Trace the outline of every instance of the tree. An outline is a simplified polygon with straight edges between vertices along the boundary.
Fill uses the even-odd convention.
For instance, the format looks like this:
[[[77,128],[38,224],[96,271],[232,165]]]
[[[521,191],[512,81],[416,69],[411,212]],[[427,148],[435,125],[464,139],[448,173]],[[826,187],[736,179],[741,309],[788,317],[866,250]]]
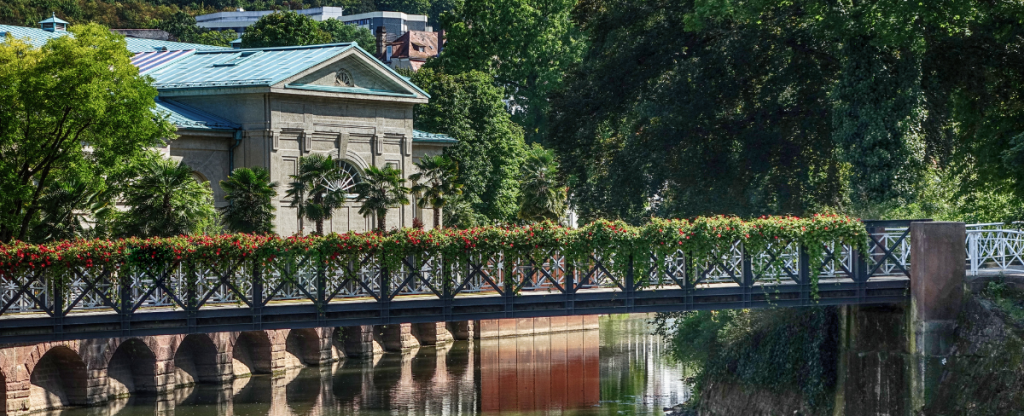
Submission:
[[[44,242],[58,240],[68,240],[87,237],[87,228],[85,214],[89,213],[93,206],[101,196],[92,184],[75,175],[68,175],[67,177],[56,180],[40,199],[40,217],[38,221],[34,221],[30,240],[34,242]]]
[[[232,30],[217,31],[197,26],[195,18],[184,11],[179,11],[168,18],[159,23],[159,28],[168,32],[176,39],[181,42],[185,42],[228,47],[233,40],[238,38],[237,33]]]
[[[534,145],[529,152],[521,169],[521,179],[520,183],[521,191],[519,198],[519,218],[528,221],[539,222],[548,220],[557,222],[565,214],[567,196],[565,184],[560,180],[558,172],[558,165],[553,151]]]
[[[413,82],[433,96],[429,103],[416,106],[415,123],[418,129],[445,134],[457,139],[458,143],[446,150],[446,154],[458,162],[458,179],[464,185],[463,194],[453,199],[445,218],[447,224],[464,227],[485,223],[510,222],[516,218],[517,206],[519,169],[525,149],[522,129],[512,121],[504,106],[502,88],[494,86],[492,77],[483,72],[475,71],[454,75],[424,68],[413,75]]]
[[[273,222],[275,209],[274,199],[277,195],[278,182],[271,182],[269,170],[259,167],[254,168],[236,168],[225,181],[220,181],[221,188],[225,191],[225,200],[230,204],[220,209],[226,226],[230,231],[236,232],[260,234],[271,234],[275,231]]]
[[[298,174],[289,176],[293,180],[289,185],[285,196],[292,199],[291,206],[298,208],[298,215],[300,219],[309,219],[315,223],[315,232],[319,235],[323,235],[323,222],[333,217],[333,212],[342,206],[346,198],[345,191],[331,185],[344,180],[346,173],[338,167],[337,161],[331,157],[320,154],[314,154],[306,157],[300,157]],[[303,228],[300,222],[300,234]]]
[[[376,6],[379,10],[386,11],[396,11],[411,14],[416,14],[425,15],[429,13],[431,8],[431,0],[376,0]]]
[[[372,54],[377,54],[376,37],[367,29],[360,26],[347,24],[335,19],[330,19],[319,23],[320,29],[329,34],[331,38],[330,43],[356,42],[362,48]]]
[[[132,55],[127,49],[124,38],[97,24],[71,26],[72,36],[55,37],[38,49],[9,37],[0,43],[0,122],[0,207],[0,241],[25,240],[29,235],[31,223],[39,217],[44,196],[56,183],[55,178],[77,177],[88,184],[89,192],[101,192],[105,186],[103,176],[141,156],[146,148],[163,143],[163,139],[173,137],[173,126],[153,114],[157,92],[130,62]]]
[[[242,37],[242,48],[256,48],[309,45],[329,43],[331,39],[330,35],[320,29],[318,23],[308,16],[291,11],[266,14],[246,30]]]
[[[441,15],[441,22],[447,41],[444,52],[438,59],[428,62],[426,66],[442,70],[447,73],[454,74],[475,70],[485,72],[493,76],[496,84],[502,88],[514,121],[525,128],[526,139],[535,143],[545,136],[549,94],[561,86],[563,74],[579,61],[583,49],[582,34],[570,18],[576,0],[479,0],[460,2],[452,5],[453,9]]]
[[[411,189],[412,194],[418,196],[417,205],[421,208],[431,207],[433,211],[433,227],[440,229],[442,209],[446,206],[453,196],[462,194],[462,184],[457,183],[458,164],[448,156],[440,155],[423,157],[417,164],[419,172],[409,176],[414,185]]]
[[[135,180],[128,187],[123,197],[124,204],[130,208],[122,215],[118,215],[118,224],[114,227],[121,236],[160,237],[201,234],[216,229],[219,221],[213,202],[213,193],[208,183],[199,183],[193,175],[192,169],[183,163],[178,163],[154,154]]]
[[[363,202],[359,212],[362,216],[376,215],[377,225],[377,232],[386,232],[386,218],[388,209],[409,204],[408,195],[411,190],[403,185],[405,181],[400,170],[387,166],[383,168],[372,166],[365,170],[362,182],[356,185],[353,189],[356,194],[356,200]]]

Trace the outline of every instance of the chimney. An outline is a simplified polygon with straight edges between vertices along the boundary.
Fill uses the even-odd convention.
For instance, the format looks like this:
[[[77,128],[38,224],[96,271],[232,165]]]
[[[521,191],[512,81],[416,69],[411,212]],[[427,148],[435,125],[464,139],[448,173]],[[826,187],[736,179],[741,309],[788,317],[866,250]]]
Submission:
[[[385,53],[385,47],[387,31],[385,26],[378,26],[376,33],[377,50],[377,54],[381,56]]]
[[[442,26],[437,34],[437,56],[440,56],[441,52],[443,51],[444,45],[445,32]]]

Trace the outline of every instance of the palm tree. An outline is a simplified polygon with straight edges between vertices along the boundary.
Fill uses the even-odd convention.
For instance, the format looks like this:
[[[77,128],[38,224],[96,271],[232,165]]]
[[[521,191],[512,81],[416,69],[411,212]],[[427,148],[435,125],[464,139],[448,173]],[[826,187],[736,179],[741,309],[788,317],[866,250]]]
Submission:
[[[418,197],[417,204],[420,208],[424,208],[428,205],[433,208],[433,227],[440,228],[441,210],[450,202],[451,196],[462,194],[462,184],[457,183],[458,164],[452,159],[443,155],[423,157],[417,164],[419,172],[410,176],[414,184],[410,191]]]
[[[375,213],[377,218],[377,231],[382,232],[386,231],[386,215],[389,208],[409,204],[408,194],[411,190],[403,185],[405,181],[401,176],[401,170],[389,167],[379,168],[374,165],[365,170],[363,180],[353,188],[357,196],[357,200],[364,202],[358,212],[365,217]]]
[[[90,188],[89,183],[74,175],[64,175],[46,188],[45,192],[40,199],[41,215],[39,223],[33,227],[31,235],[33,242],[42,242],[56,240],[65,240],[85,237],[87,230],[84,223],[85,215],[101,194]]]
[[[267,169],[260,167],[254,168],[239,168],[234,170],[226,180],[220,182],[221,187],[225,192],[225,200],[230,204],[220,209],[225,223],[229,230],[236,232],[263,234],[272,234],[274,230],[273,222],[275,209],[273,200],[277,195],[277,188],[279,184],[270,180],[270,174]]]
[[[529,221],[542,221],[547,220],[558,221],[563,215],[566,209],[566,191],[564,183],[557,176],[558,166],[552,151],[535,145],[528,153],[521,169],[520,195],[519,200],[520,210],[518,214],[519,218]]]
[[[170,236],[201,233],[205,228],[214,226],[217,221],[217,215],[213,203],[212,191],[207,183],[198,183],[188,165],[161,158],[156,158],[146,163],[139,177],[129,184],[124,196],[124,203],[130,207],[123,215],[117,215],[122,220],[118,227],[122,235],[135,236]]]
[[[297,207],[300,220],[304,218],[314,221],[317,235],[323,235],[323,222],[332,218],[334,210],[340,208],[345,200],[345,190],[333,185],[344,180],[347,174],[339,168],[336,160],[329,156],[314,154],[310,156],[300,158],[299,174],[289,176],[292,180],[286,193],[286,197],[292,198],[291,207]],[[303,228],[300,222],[300,233]]]

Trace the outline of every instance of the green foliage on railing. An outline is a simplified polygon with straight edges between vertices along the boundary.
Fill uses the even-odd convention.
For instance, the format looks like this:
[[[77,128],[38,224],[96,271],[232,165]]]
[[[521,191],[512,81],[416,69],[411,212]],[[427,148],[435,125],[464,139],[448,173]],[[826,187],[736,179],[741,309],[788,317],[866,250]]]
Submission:
[[[697,265],[721,261],[730,255],[734,243],[741,242],[747,252],[781,251],[780,247],[790,243],[804,246],[811,258],[811,277],[816,276],[822,262],[825,245],[847,244],[862,251],[866,246],[866,232],[862,222],[852,218],[830,215],[818,215],[808,218],[786,217],[763,217],[751,220],[720,216],[681,220],[656,219],[643,226],[630,226],[620,221],[598,221],[576,229],[545,223],[524,226],[429,230],[403,229],[387,233],[355,233],[287,237],[238,234],[212,236],[183,236],[166,238],[64,241],[39,245],[20,243],[0,246],[0,275],[10,277],[40,269],[57,269],[56,276],[75,268],[184,262],[217,266],[250,259],[265,267],[281,267],[301,260],[315,262],[329,268],[342,269],[372,256],[385,268],[398,271],[404,258],[441,255],[450,268],[471,261],[480,262],[499,253],[504,255],[506,268],[517,262],[533,261],[540,264],[554,251],[561,251],[570,265],[588,264],[599,258],[612,273],[622,278],[632,271],[635,283],[642,284],[648,274],[664,266],[664,258],[682,250]]]

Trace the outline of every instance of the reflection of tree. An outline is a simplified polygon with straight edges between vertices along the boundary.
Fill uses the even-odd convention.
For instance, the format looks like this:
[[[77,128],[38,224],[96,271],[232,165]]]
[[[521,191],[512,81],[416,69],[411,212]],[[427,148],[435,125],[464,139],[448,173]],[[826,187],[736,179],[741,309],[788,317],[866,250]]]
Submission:
[[[286,385],[286,398],[288,406],[296,415],[306,415],[311,414],[317,405],[317,400],[320,394],[321,382],[318,367],[305,367],[300,370],[298,375],[290,382]]]

